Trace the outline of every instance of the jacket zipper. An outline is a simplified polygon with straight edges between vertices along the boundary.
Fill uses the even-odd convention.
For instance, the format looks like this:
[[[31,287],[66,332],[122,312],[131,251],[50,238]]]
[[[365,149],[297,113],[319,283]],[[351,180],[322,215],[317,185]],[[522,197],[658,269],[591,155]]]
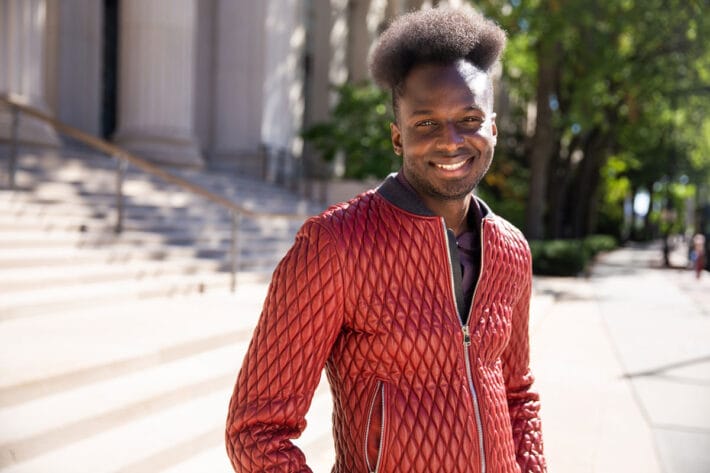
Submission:
[[[458,307],[455,291],[454,276],[451,251],[448,242],[448,233],[444,217],[441,218],[446,244],[446,248],[447,252],[451,285],[454,304],[457,313],[456,318],[460,323],[463,334],[463,347],[467,378],[469,385],[469,389],[472,397],[479,442],[479,449],[481,461],[481,473],[486,473],[486,463],[483,434],[482,422],[477,394],[473,380],[470,357],[470,351],[471,339],[469,326],[478,287],[477,283],[472,298],[468,316],[465,325],[458,313]],[[480,276],[483,272],[484,258],[483,235],[483,221],[480,228],[481,250],[481,261],[479,273],[479,282]]]
[[[382,381],[378,380],[376,385],[375,392],[372,398],[369,409],[365,433],[364,446],[364,451],[365,461],[367,468],[370,473],[376,473],[379,469],[381,461],[383,447],[385,420],[385,403],[384,386]],[[374,470],[371,467],[368,455],[368,449],[370,429],[375,404],[378,400],[378,394],[380,395],[381,409],[380,444],[379,444],[376,462]]]

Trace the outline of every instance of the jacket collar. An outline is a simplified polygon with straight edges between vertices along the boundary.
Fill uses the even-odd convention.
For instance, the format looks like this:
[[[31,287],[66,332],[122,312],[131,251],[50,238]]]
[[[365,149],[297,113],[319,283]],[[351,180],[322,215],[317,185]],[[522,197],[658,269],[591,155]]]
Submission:
[[[397,178],[397,173],[391,173],[385,180],[376,190],[376,193],[380,195],[393,205],[408,212],[418,215],[432,217],[438,216],[427,208],[417,194],[400,182]],[[478,204],[482,214],[482,218],[493,217],[494,215],[491,209],[483,200],[474,195],[474,198]]]

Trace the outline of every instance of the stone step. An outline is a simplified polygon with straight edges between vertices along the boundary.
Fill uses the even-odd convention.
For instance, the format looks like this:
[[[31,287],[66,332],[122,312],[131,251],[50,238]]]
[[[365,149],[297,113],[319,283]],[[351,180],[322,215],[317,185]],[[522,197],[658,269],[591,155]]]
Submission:
[[[86,201],[44,201],[40,199],[20,198],[4,202],[0,201],[0,206],[3,210],[3,215],[10,216],[27,221],[32,219],[77,220],[87,219],[96,220],[104,220],[111,225],[115,224],[116,210],[114,203],[102,204]],[[152,221],[165,222],[172,222],[176,225],[186,222],[190,223],[207,222],[222,222],[226,224],[231,221],[231,214],[225,210],[212,205],[199,206],[169,207],[161,207],[150,205],[127,205],[124,209],[124,223]],[[244,215],[241,221],[250,225],[262,227],[269,225],[284,227],[297,228],[308,216],[304,214],[292,217],[287,217],[266,215],[258,218],[254,218]]]
[[[30,445],[12,444],[4,445],[5,458],[0,459],[3,473],[30,473],[55,470],[61,464],[63,471],[81,472],[106,471],[141,472],[160,471],[163,465],[169,466],[174,462],[189,458],[199,452],[206,441],[210,446],[219,445],[218,432],[224,438],[225,399],[227,395],[225,390],[203,394],[199,389],[212,390],[217,389],[216,383],[204,387],[196,385],[194,398],[176,405],[166,398],[159,398],[144,407],[141,417],[126,417],[129,421],[93,434],[89,431],[84,438],[74,438],[67,436],[60,440],[51,439],[44,444],[37,442],[44,450],[39,452]],[[156,412],[151,412],[159,403],[166,407]],[[21,454],[15,454],[11,449],[19,450]],[[167,452],[172,452],[172,458],[167,458]],[[156,466],[156,456],[161,459]],[[55,444],[46,444],[53,440]]]
[[[114,264],[119,263],[129,264],[133,262],[150,261],[166,261],[176,259],[198,258],[198,249],[192,248],[170,248],[161,245],[148,248],[148,247],[137,248],[132,246],[116,246],[108,248],[73,247],[15,248],[9,249],[0,247],[0,268],[11,270],[17,268],[40,268],[49,266],[64,265],[71,266],[92,263]],[[220,260],[226,256],[225,252],[221,251],[208,254],[202,252],[202,257]]]
[[[34,287],[39,284],[64,285],[70,283],[97,281],[115,281],[124,279],[141,280],[179,274],[196,276],[216,272],[230,272],[231,262],[228,252],[205,254],[205,250],[200,250],[203,257],[195,257],[195,250],[188,249],[182,254],[175,252],[167,253],[165,248],[160,247],[151,252],[126,250],[122,252],[113,247],[108,251],[98,251],[86,249],[74,251],[70,249],[59,248],[47,253],[46,248],[11,251],[9,256],[0,249],[0,294]],[[285,246],[276,248],[271,254],[244,249],[240,253],[238,264],[241,271],[271,272],[287,250]]]
[[[19,186],[13,191],[22,194],[32,194],[40,191],[50,195],[84,195],[93,193],[115,195],[117,184],[115,175],[105,175],[93,174],[79,179],[67,179],[61,176],[43,176],[30,186]],[[237,198],[268,198],[280,201],[288,205],[300,204],[305,205],[314,205],[306,200],[296,196],[292,193],[283,189],[270,186],[260,181],[235,179],[225,180],[217,180],[194,178],[185,178],[187,182],[203,187],[217,194]],[[123,195],[132,196],[148,193],[169,194],[188,192],[176,184],[164,182],[158,178],[153,178],[142,175],[125,175],[123,182]],[[4,192],[11,192],[8,188]]]
[[[3,321],[3,342],[0,346],[0,360],[12,360],[12,364],[0,363],[0,466],[3,472],[25,473],[56,470],[57,464],[67,471],[181,472],[232,471],[224,449],[224,426],[231,390],[258,316],[266,285],[243,285],[235,294],[190,296],[138,302],[118,301],[101,311],[90,308],[60,311],[31,318]],[[326,384],[321,382],[307,415],[308,428],[297,442],[304,450],[314,471],[328,471],[332,463],[332,449],[323,449],[330,436],[331,400]]]
[[[31,156],[25,155],[20,157],[18,168],[18,181],[26,180],[28,184],[34,185],[49,180],[57,180],[75,183],[93,182],[102,180],[113,185],[116,178],[116,162],[102,158],[91,160],[73,158],[68,156],[51,164],[46,161],[41,162]],[[174,168],[168,170],[173,174],[191,182],[213,189],[221,188],[243,190],[249,194],[269,193],[290,199],[294,196],[290,191],[269,183],[248,176],[244,176],[231,172],[227,172],[209,169],[194,170]],[[174,185],[164,181],[160,178],[149,175],[129,165],[125,173],[125,180],[135,180],[150,183],[158,188],[166,188]]]
[[[168,274],[153,278],[131,279],[69,283],[63,285],[39,286],[31,290],[18,290],[3,294],[0,300],[0,321],[49,313],[55,310],[90,306],[99,307],[103,304],[109,304],[117,300],[131,299],[135,300],[212,292],[228,292],[232,280],[227,272],[209,273],[205,272],[200,274]],[[238,284],[256,281],[267,281],[272,271],[267,270],[257,271],[239,271],[238,276]]]
[[[271,212],[306,214],[318,211],[319,207],[284,191],[271,188],[258,189],[251,186],[247,187],[240,184],[218,185],[206,182],[196,182],[214,193],[222,196],[254,211],[267,208]],[[116,201],[115,183],[110,179],[97,179],[93,176],[90,180],[79,182],[69,182],[54,180],[39,182],[25,191],[14,192],[20,199],[22,195],[29,195],[46,202],[57,202],[89,200],[96,205],[114,205]],[[176,186],[157,186],[151,181],[138,179],[125,181],[123,188],[124,202],[128,204],[178,207],[192,205],[213,205],[206,199],[198,195],[186,192]]]
[[[196,354],[170,361],[162,362],[104,380],[50,394],[43,397],[0,409],[0,422],[4,427],[0,432],[0,444],[6,444],[13,441],[25,444],[30,442],[15,439],[34,439],[36,444],[42,442],[51,443],[46,433],[58,430],[64,426],[84,424],[84,431],[75,434],[93,434],[90,420],[111,417],[111,411],[120,411],[123,415],[113,420],[117,424],[125,423],[134,412],[130,407],[139,407],[149,399],[168,398],[175,403],[190,400],[196,391],[209,393],[210,389],[199,385],[212,384],[217,379],[217,390],[227,391],[236,378],[234,359],[243,358],[247,348],[250,334],[246,331],[241,339],[235,339],[231,343]],[[55,439],[55,444],[66,440]]]
[[[136,370],[229,344],[236,335],[228,334],[252,330],[256,323],[267,288],[265,283],[243,282],[234,293],[227,291],[183,295],[179,294],[158,299],[117,299],[110,304],[69,308],[56,307],[47,313],[33,317],[8,319],[2,322],[0,350],[0,407],[13,404],[101,380],[120,374]]]
[[[69,247],[65,246],[55,247],[21,248],[0,248],[0,269],[10,269],[30,267],[39,268],[60,265],[77,265],[91,263],[113,264],[118,262],[127,263],[146,261],[170,261],[174,259],[184,260],[190,258],[200,260],[204,259],[228,262],[230,251],[229,246],[196,248],[188,246],[148,245],[143,246],[114,244],[106,247]],[[247,268],[256,262],[263,261],[278,261],[285,253],[289,245],[283,244],[264,245],[259,248],[240,246],[239,261],[240,268]]]
[[[250,336],[247,330],[231,343],[200,353],[163,362],[158,358],[156,363],[99,381],[64,390],[1,409],[0,420],[5,428],[0,436],[0,467],[17,468],[17,471],[45,471],[51,461],[70,471],[82,471],[90,465],[85,463],[80,452],[90,445],[93,454],[119,445],[130,452],[120,456],[124,467],[137,463],[168,447],[198,436],[204,431],[218,428],[221,420],[222,430],[229,396],[236,376],[235,360],[242,358]],[[112,464],[113,471],[120,465]],[[161,435],[151,435],[159,430]]]
[[[37,287],[60,286],[97,282],[105,282],[121,280],[149,280],[166,276],[183,274],[197,276],[228,270],[222,261],[208,260],[198,260],[190,258],[164,261],[142,261],[120,262],[108,264],[102,262],[77,264],[69,267],[64,265],[36,267],[0,268],[0,281],[1,293],[33,290]]]
[[[218,249],[228,251],[231,243],[231,232],[227,229],[206,229],[196,228],[191,232],[189,228],[182,229],[173,228],[159,232],[136,230],[127,230],[117,234],[110,230],[102,232],[84,232],[68,230],[42,230],[34,231],[0,230],[0,247],[5,249],[22,248],[86,247],[98,248],[116,245],[130,247],[147,247],[163,245]],[[238,231],[237,238],[240,245],[258,244],[266,254],[282,246],[283,241],[288,238],[293,238],[294,234],[289,232],[285,232],[279,235],[262,235],[252,231]]]
[[[0,232],[23,230],[48,230],[113,232],[115,224],[115,212],[107,208],[100,209],[68,204],[34,204],[25,206],[21,209],[8,209],[0,215]],[[187,214],[171,210],[170,213],[144,209],[128,208],[124,216],[123,228],[127,231],[169,232],[176,228],[219,229],[231,231],[231,221],[226,214],[196,213]],[[264,234],[295,234],[302,224],[302,220],[273,217],[258,219],[245,217],[240,220],[239,230],[243,232],[254,232]]]
[[[227,210],[203,198],[179,193],[172,195],[154,193],[150,194],[124,198],[124,207],[147,211],[200,215],[205,212],[209,215],[229,215]],[[23,199],[40,204],[59,204],[74,203],[80,205],[86,205],[104,212],[116,210],[116,195],[110,194],[58,195],[51,193],[40,191]],[[279,217],[270,217],[268,214],[294,214],[294,220],[303,220],[308,213],[307,207],[296,204],[289,204],[279,199],[264,198],[236,199],[230,199],[250,211],[267,214],[264,218],[281,218]],[[14,197],[15,202],[22,202],[23,197]],[[5,201],[10,202],[12,199],[6,197]]]
[[[235,375],[224,375],[185,387],[188,393],[183,393],[179,388],[172,392],[162,393],[154,398],[141,400],[95,418],[80,420],[52,431],[44,432],[37,436],[4,444],[0,461],[5,473],[26,473],[56,469],[56,465],[61,465],[69,471],[116,471],[136,473],[145,473],[158,471],[233,472],[226,454],[224,442],[225,419]],[[323,448],[330,436],[330,395],[326,388],[316,393],[306,419],[308,426],[302,437],[295,442],[304,452],[313,471],[328,471],[332,465],[332,459],[323,461],[324,453],[332,453],[332,449]],[[111,461],[110,469],[106,469],[107,458]],[[7,453],[12,447],[14,455]],[[203,455],[209,456],[206,464]],[[115,455],[117,447],[121,454]]]
[[[18,171],[34,178],[44,178],[51,177],[56,179],[82,181],[104,175],[114,176],[117,166],[117,162],[104,156],[88,155],[81,156],[69,150],[59,150],[59,152],[33,153],[24,153],[19,156]],[[272,184],[233,172],[209,168],[202,169],[167,168],[170,173],[191,181],[207,182],[212,185],[222,184],[232,186],[234,182],[256,189],[270,189],[287,194],[287,190]],[[126,170],[127,177],[137,177],[161,184],[168,185],[160,178],[151,176],[129,164]],[[0,168],[4,172],[5,168]]]
[[[231,224],[229,212],[179,188],[129,167],[124,181],[125,203],[124,231],[118,236],[112,230],[115,214],[115,163],[100,157],[81,159],[40,153],[20,156],[18,182],[24,182],[26,191],[0,191],[0,284],[4,282],[0,309],[6,317],[41,313],[54,304],[58,307],[75,307],[80,304],[100,304],[111,298],[139,298],[225,287],[229,281],[228,273],[231,247]],[[269,274],[291,245],[303,219],[243,217],[240,222],[238,238],[240,279],[260,279]],[[270,212],[288,212],[302,210],[310,204],[281,189],[249,179],[204,171],[174,170],[175,173],[255,210],[266,209]],[[88,294],[82,300],[80,287]]]

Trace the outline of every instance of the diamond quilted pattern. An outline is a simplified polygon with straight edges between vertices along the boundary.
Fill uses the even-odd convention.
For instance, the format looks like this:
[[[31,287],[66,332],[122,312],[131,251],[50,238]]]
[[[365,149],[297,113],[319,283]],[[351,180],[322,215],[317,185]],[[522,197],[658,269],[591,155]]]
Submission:
[[[379,454],[379,472],[480,472],[482,463],[474,399],[469,387],[466,358],[471,360],[471,375],[480,408],[486,471],[490,473],[545,472],[537,394],[530,390],[533,379],[529,369],[527,323],[531,279],[529,250],[520,232],[495,215],[483,219],[483,266],[469,320],[472,342],[466,348],[454,294],[446,233],[438,216],[412,214],[372,191],[304,223],[293,246],[275,271],[263,312],[236,383],[227,421],[227,449],[236,471],[309,471],[303,454],[290,443],[305,427],[304,417],[324,365],[334,398],[335,472],[366,472]]]

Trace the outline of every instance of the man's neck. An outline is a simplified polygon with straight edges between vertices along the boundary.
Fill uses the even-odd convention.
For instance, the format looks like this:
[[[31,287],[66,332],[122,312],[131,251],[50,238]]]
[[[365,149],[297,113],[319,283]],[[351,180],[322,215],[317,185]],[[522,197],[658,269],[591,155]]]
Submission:
[[[435,214],[443,217],[447,228],[451,228],[456,236],[470,230],[467,218],[471,202],[471,194],[459,200],[442,201],[430,198],[420,195],[420,197],[426,206]]]

